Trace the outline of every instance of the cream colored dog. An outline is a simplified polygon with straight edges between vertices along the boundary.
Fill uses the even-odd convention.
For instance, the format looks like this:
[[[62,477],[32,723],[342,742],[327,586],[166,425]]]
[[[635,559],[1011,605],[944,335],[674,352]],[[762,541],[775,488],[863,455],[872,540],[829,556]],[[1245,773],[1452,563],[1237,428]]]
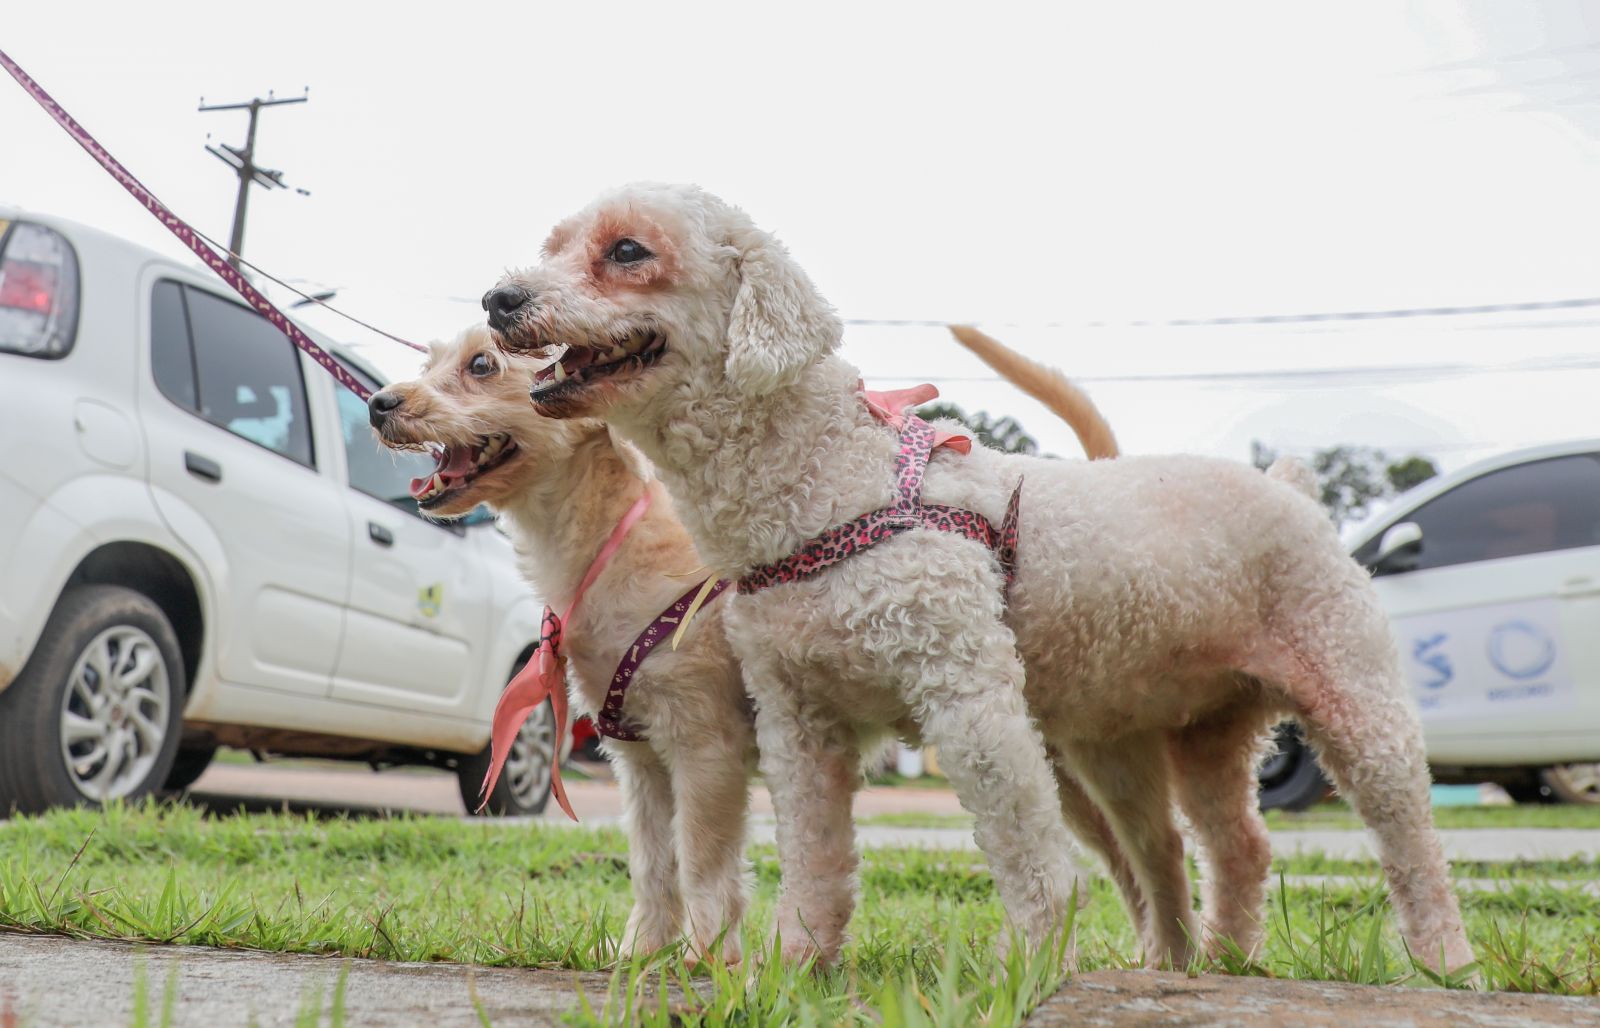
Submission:
[[[642,628],[707,571],[641,456],[595,420],[558,420],[540,416],[527,401],[534,374],[549,362],[507,357],[494,346],[486,329],[475,329],[446,344],[434,344],[422,375],[373,397],[374,422],[386,444],[404,449],[439,444],[439,477],[424,487],[422,507],[430,516],[454,518],[485,502],[502,514],[516,541],[524,575],[550,606],[563,610],[613,526],[644,491],[655,499],[565,627],[563,646],[569,656],[574,706],[591,716],[599,709],[618,660]],[[645,730],[647,742],[602,741],[620,776],[624,796],[635,902],[624,939],[632,950],[649,951],[675,940],[685,923],[696,954],[709,954],[724,931],[721,956],[738,959],[737,924],[746,904],[742,855],[754,737],[748,701],[723,631],[720,599],[703,608],[675,653],[662,645],[642,664],[627,692],[624,713]],[[1014,360],[1005,370],[1075,428],[1091,456],[1114,456],[1116,442],[1090,401],[1059,373],[1031,364],[993,341],[972,343],[986,360]],[[1110,840],[1105,823],[1086,802],[1080,816],[1087,837]],[[1106,859],[1122,883],[1131,882],[1112,845]]]
[[[1346,555],[1324,511],[1295,484],[1302,469],[1284,465],[1268,476],[1234,462],[1181,456],[1064,463],[974,449],[969,456],[936,454],[927,466],[923,501],[975,511],[997,525],[1021,481],[1020,565],[1007,602],[996,554],[962,536],[913,527],[812,577],[725,597],[724,621],[756,704],[761,767],[776,804],[783,887],[778,916],[787,955],[837,959],[854,902],[851,802],[863,742],[888,732],[917,732],[940,748],[941,762],[968,811],[1013,924],[1037,940],[1060,925],[1079,882],[1055,781],[1064,772],[1080,778],[1106,815],[1139,883],[1150,961],[1184,961],[1198,938],[1172,802],[1174,792],[1199,833],[1205,864],[1205,931],[1252,949],[1259,938],[1270,846],[1256,805],[1254,763],[1266,725],[1289,712],[1299,717],[1341,791],[1376,834],[1402,931],[1418,958],[1455,968],[1473,959],[1430,813],[1427,761],[1387,623],[1365,572]],[[706,562],[733,580],[786,557],[825,530],[896,502],[897,438],[862,403],[856,370],[836,355],[842,324],[782,246],[739,210],[691,186],[637,185],[611,194],[554,228],[538,265],[508,276],[484,299],[491,326],[509,350],[566,346],[560,363],[539,376],[531,396],[540,412],[563,418],[602,416],[648,454]]]

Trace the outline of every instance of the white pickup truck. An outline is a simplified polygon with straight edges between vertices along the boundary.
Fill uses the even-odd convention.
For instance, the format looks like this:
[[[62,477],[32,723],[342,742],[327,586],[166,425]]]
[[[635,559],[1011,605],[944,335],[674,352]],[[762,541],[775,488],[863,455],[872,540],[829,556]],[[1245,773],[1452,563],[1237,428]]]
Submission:
[[[510,542],[486,519],[443,525],[420,517],[406,487],[422,467],[379,447],[369,434],[367,408],[211,276],[90,227],[0,207],[0,816],[182,788],[200,776],[219,745],[278,755],[344,758],[373,764],[424,764],[456,770],[468,808],[476,807],[496,697],[537,637],[539,608],[515,570]],[[548,709],[526,723],[487,810],[500,814],[535,814],[546,804],[556,743]],[[318,338],[375,388],[379,377],[348,353]]]

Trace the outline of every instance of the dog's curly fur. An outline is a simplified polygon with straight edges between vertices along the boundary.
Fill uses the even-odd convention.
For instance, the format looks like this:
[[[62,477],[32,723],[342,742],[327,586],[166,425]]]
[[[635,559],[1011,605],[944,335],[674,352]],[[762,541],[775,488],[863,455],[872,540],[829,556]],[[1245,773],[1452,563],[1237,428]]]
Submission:
[[[378,436],[389,445],[407,447],[430,443],[476,449],[496,433],[510,435],[516,449],[492,469],[467,481],[428,509],[436,517],[460,516],[485,502],[501,513],[515,543],[522,572],[544,601],[563,611],[608,534],[643,491],[654,493],[652,503],[578,607],[563,637],[575,708],[591,716],[599,709],[618,661],[643,627],[707,572],[644,459],[597,420],[558,421],[537,415],[527,401],[536,361],[503,355],[479,327],[433,348],[421,376],[385,389],[397,404],[383,414]],[[645,728],[648,742],[601,741],[621,780],[635,901],[623,939],[630,949],[645,953],[674,941],[686,925],[696,955],[710,954],[726,929],[735,929],[747,902],[743,852],[755,737],[739,672],[722,628],[722,604],[704,607],[676,651],[662,645],[640,667],[626,696],[625,715]],[[720,945],[723,959],[738,959],[738,932],[729,930]]]
[[[856,857],[849,804],[863,742],[888,731],[917,732],[940,748],[941,761],[968,810],[1013,924],[1037,940],[1060,924],[1079,881],[1052,771],[1078,775],[1106,815],[1139,883],[1148,960],[1182,962],[1198,938],[1171,800],[1174,793],[1198,832],[1205,860],[1205,934],[1256,946],[1270,849],[1255,801],[1254,763],[1268,722],[1295,713],[1342,792],[1376,834],[1404,935],[1417,957],[1457,968],[1472,959],[1429,808],[1429,780],[1418,721],[1406,698],[1393,639],[1365,572],[1347,557],[1322,510],[1293,485],[1232,462],[1185,456],[1060,463],[976,449],[970,456],[936,455],[926,471],[925,500],[972,509],[997,522],[1016,482],[1024,480],[1018,574],[1007,608],[994,555],[964,538],[913,529],[810,579],[728,599],[724,621],[756,702],[761,767],[775,799],[784,887],[778,914],[786,955],[837,959],[853,904]],[[577,374],[535,384],[534,404],[555,417],[602,416],[649,455],[704,558],[729,578],[783,557],[825,528],[893,502],[896,437],[870,416],[856,391],[857,371],[836,355],[842,324],[781,245],[739,210],[692,186],[635,185],[609,195],[553,230],[541,262],[504,280],[524,301],[494,321],[501,344],[514,351],[563,344]]]
[[[527,401],[533,373],[548,361],[506,356],[495,348],[486,329],[475,327],[448,343],[434,344],[419,378],[390,385],[380,413],[380,438],[399,449],[428,444],[479,449],[496,436],[509,436],[516,448],[488,470],[473,476],[429,505],[433,517],[457,517],[485,502],[503,515],[516,540],[524,576],[555,606],[569,600],[590,559],[620,515],[646,488],[656,493],[650,510],[587,595],[566,635],[577,709],[592,715],[599,706],[620,653],[665,605],[706,572],[642,456],[595,420],[558,420],[540,416]],[[624,713],[646,727],[649,743],[602,741],[620,776],[629,830],[635,902],[625,938],[633,949],[649,951],[674,939],[685,916],[696,954],[707,954],[725,928],[721,957],[738,959],[737,921],[746,903],[738,849],[744,837],[747,786],[754,741],[747,703],[716,603],[703,609],[676,655],[664,647],[642,665],[630,689]],[[1002,374],[1032,390],[1078,434],[1091,458],[1116,456],[1112,432],[1089,399],[1060,373],[1022,358],[994,340],[976,339],[971,344],[986,361],[1007,362]],[[1106,858],[1122,883],[1132,882],[1113,843]],[[1086,831],[1110,839],[1103,820],[1090,809]]]

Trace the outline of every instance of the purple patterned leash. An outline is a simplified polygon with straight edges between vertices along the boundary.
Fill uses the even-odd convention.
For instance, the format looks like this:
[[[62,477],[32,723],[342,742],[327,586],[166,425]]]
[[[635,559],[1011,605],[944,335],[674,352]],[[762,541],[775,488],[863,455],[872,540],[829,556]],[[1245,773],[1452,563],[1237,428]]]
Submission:
[[[61,127],[170,231],[262,315],[342,384],[365,402],[373,393],[332,355],[308,337],[214,249],[199,237],[198,233],[162,203],[113,157],[44,90],[4,52],[0,50],[0,64],[54,119]]]
[[[677,626],[708,579],[697,583],[660,614],[636,639],[620,661],[595,722],[596,728],[602,735],[622,741],[644,741],[643,733],[624,725],[622,712],[627,690],[638,668],[657,644],[671,637],[670,626]],[[702,603],[710,603],[733,582],[723,579],[713,584]]]

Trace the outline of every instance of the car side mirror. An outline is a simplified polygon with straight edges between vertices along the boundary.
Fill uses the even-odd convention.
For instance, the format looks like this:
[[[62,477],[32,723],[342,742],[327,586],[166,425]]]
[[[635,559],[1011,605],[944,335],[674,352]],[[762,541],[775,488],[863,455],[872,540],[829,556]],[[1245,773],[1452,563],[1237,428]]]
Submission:
[[[1421,527],[1414,522],[1399,522],[1387,529],[1382,537],[1373,564],[1374,573],[1391,574],[1415,570],[1423,547],[1423,535]]]

